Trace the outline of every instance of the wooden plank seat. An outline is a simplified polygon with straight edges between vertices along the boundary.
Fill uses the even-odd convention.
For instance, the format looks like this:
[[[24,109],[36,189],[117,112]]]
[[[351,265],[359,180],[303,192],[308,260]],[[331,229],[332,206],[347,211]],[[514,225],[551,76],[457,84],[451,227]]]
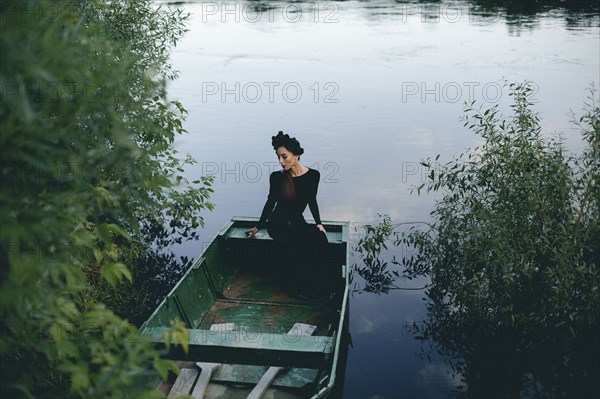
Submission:
[[[269,367],[267,366],[233,364],[221,364],[221,366],[215,369],[211,376],[211,383],[234,384],[243,385],[251,387],[259,383],[259,382]],[[320,371],[316,369],[301,368],[289,367],[285,373],[279,373],[272,385],[287,388],[303,388],[310,384],[314,383]],[[181,370],[188,369],[193,369],[198,373],[199,367],[196,362],[190,361],[177,361],[178,368]]]
[[[181,369],[176,381],[170,390],[168,395],[168,399],[176,398],[182,395],[189,395],[198,377],[199,373],[198,369],[186,368]]]
[[[217,363],[197,362],[190,367],[183,367],[169,393],[169,399],[182,395],[191,394],[192,398],[203,399],[209,385],[213,372],[226,365]],[[261,399],[269,387],[274,381],[278,373],[287,369],[280,367],[271,367],[262,374],[261,378],[256,381],[256,385],[248,396],[248,399]],[[301,323],[295,323],[288,333],[287,336],[308,336],[313,334],[317,328],[317,326]],[[211,325],[210,331],[224,332],[225,331],[234,331],[235,327],[235,323],[217,323]],[[231,366],[236,368],[238,373],[244,373],[248,371],[247,368],[254,366],[234,365]]]
[[[246,231],[256,225],[256,220],[249,218],[237,217],[238,224],[234,226],[227,226],[227,228],[222,231],[223,235],[228,238],[249,239]],[[343,241],[342,226],[330,226],[326,231],[328,242],[332,244],[337,243],[342,243]],[[265,240],[273,240],[268,233],[266,227],[258,232],[252,239]],[[327,221],[323,221],[323,224],[332,223]],[[314,224],[314,221],[308,221],[308,223]]]
[[[327,366],[334,350],[334,338],[326,336],[313,336],[289,335],[257,332],[243,338],[239,332],[220,332],[198,329],[188,329],[190,334],[188,354],[184,352],[181,346],[170,345],[168,358],[187,360],[201,359],[206,362],[214,362],[234,364],[267,365],[272,366],[310,368],[319,369]],[[169,328],[158,327],[146,328],[143,332],[158,348],[166,348],[163,335]]]
[[[247,399],[261,399],[275,379],[278,373],[285,369],[282,367],[272,366],[267,370],[258,383],[253,389],[248,396]],[[309,336],[313,334],[317,328],[317,326],[301,323],[296,323],[288,333],[287,335],[295,335],[299,334],[302,336]]]
[[[308,243],[299,241],[287,241],[275,240],[270,237],[266,229],[261,229],[258,234],[251,238],[247,236],[246,231],[256,225],[256,220],[245,220],[239,217],[234,224],[230,224],[220,231],[218,236],[221,240],[220,250],[225,264],[232,265],[234,269],[241,271],[250,271],[267,275],[280,274],[286,268],[295,272],[297,276],[286,276],[290,279],[311,279],[331,281],[335,281],[338,275],[347,273],[338,260],[345,255],[347,248],[347,233],[344,226],[333,224],[326,224],[327,245],[319,248]],[[214,273],[209,269],[212,277]]]

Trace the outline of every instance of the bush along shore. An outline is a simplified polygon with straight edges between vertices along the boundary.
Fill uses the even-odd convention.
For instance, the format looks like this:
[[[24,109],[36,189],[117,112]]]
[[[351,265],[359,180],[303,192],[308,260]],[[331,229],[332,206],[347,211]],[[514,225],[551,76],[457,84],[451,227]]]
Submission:
[[[542,134],[539,118],[529,98],[533,88],[528,82],[508,84],[513,101],[511,116],[502,117],[498,108],[480,109],[472,103],[465,108],[464,125],[483,139],[483,143],[446,163],[441,163],[439,155],[421,162],[431,170],[427,182],[412,189],[415,193],[437,192],[439,196],[431,213],[431,222],[414,226],[404,232],[394,231],[394,224],[386,214],[376,226],[366,226],[365,236],[359,240],[359,249],[371,254],[391,239],[395,247],[411,248],[410,255],[391,261],[401,270],[358,270],[368,283],[384,292],[394,286],[395,278],[411,279],[427,276],[432,280],[425,290],[428,311],[426,319],[413,325],[414,336],[423,342],[421,356],[428,357],[434,352],[444,355],[452,370],[462,381],[455,389],[456,397],[561,397],[594,398],[600,396],[599,324],[600,314],[600,109],[596,91],[592,87],[581,116],[572,115],[574,125],[580,132],[586,147],[580,155],[569,154],[560,139]]]
[[[160,392],[147,390],[146,379],[150,376],[166,376],[174,364],[161,358],[159,352],[138,337],[135,322],[145,318],[161,293],[166,293],[173,277],[181,273],[183,260],[176,260],[172,269],[162,270],[163,260],[174,260],[168,248],[182,240],[195,239],[203,222],[200,211],[214,208],[209,201],[212,179],[188,181],[182,175],[184,167],[196,161],[176,153],[173,139],[183,133],[184,106],[167,98],[166,83],[177,76],[168,63],[169,52],[185,32],[186,14],[158,7],[148,0],[63,1],[8,0],[1,3],[0,75],[2,91],[0,110],[2,162],[0,256],[1,398],[54,397],[58,398],[159,397]],[[186,344],[186,330],[175,319],[170,337],[176,343]]]

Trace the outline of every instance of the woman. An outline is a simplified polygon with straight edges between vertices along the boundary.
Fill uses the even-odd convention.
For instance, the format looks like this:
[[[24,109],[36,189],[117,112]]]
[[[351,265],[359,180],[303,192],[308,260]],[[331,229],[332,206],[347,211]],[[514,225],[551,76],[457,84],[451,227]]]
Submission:
[[[283,170],[271,173],[269,194],[258,224],[246,232],[252,238],[260,229],[266,227],[269,234],[273,239],[299,242],[311,245],[315,248],[327,243],[326,231],[321,223],[316,197],[320,175],[319,171],[306,167],[300,163],[300,157],[304,151],[297,140],[280,131],[277,135],[272,137],[272,144]],[[317,226],[306,223],[302,214],[308,203],[308,205]]]

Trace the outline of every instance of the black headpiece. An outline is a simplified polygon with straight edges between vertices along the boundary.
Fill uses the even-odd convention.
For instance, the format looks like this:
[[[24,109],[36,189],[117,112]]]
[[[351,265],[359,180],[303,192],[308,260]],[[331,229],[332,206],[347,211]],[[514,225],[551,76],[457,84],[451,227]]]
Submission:
[[[296,155],[301,155],[304,153],[304,149],[300,145],[297,139],[286,134],[281,131],[279,131],[277,135],[272,137],[272,144],[275,151],[281,146],[283,146],[289,151]]]

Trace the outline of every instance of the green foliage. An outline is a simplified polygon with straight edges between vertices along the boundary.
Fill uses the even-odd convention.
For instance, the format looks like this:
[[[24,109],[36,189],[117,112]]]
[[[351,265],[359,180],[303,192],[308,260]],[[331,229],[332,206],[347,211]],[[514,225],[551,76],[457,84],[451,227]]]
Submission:
[[[390,290],[399,288],[393,283],[400,275],[398,271],[389,269],[390,263],[382,259],[380,255],[382,250],[388,250],[387,244],[390,238],[394,233],[395,225],[392,224],[392,218],[388,215],[382,215],[378,214],[378,223],[374,225],[363,225],[363,235],[358,239],[357,246],[354,250],[361,256],[362,264],[353,264],[352,272],[357,274],[363,278],[365,283],[363,288],[359,288],[355,282],[353,292],[361,293],[366,292],[380,294],[389,292]],[[393,264],[396,263],[394,258]]]
[[[364,230],[364,235],[358,241],[356,251],[366,258],[373,259],[380,253],[382,249],[387,249],[387,240],[393,232],[395,227],[392,223],[391,217],[388,215],[382,215],[378,214],[378,218],[382,220],[375,225],[370,225],[370,224],[362,226]]]
[[[500,396],[520,395],[523,381],[529,378],[532,387],[541,381],[546,393],[553,392],[558,396],[581,393],[594,386],[598,372],[597,354],[600,299],[600,231],[599,226],[600,194],[600,109],[593,90],[582,117],[576,121],[587,147],[581,156],[568,156],[561,142],[542,135],[538,115],[534,113],[528,97],[531,87],[525,84],[510,84],[514,115],[507,119],[500,117],[498,107],[481,111],[471,105],[466,108],[465,125],[485,140],[482,146],[468,151],[431,174],[426,189],[443,193],[431,214],[434,220],[426,231],[415,229],[399,238],[395,243],[417,248],[419,254],[405,259],[406,276],[410,278],[426,274],[431,276],[432,286],[427,292],[431,319],[420,332],[438,343],[441,350],[464,361],[461,372],[474,387],[479,379]],[[481,377],[486,367],[485,362],[475,363],[475,353],[487,352],[490,359],[490,341],[501,351],[495,361],[507,356],[504,372],[495,374],[495,386]],[[527,363],[530,358],[544,359],[546,363],[536,368]],[[507,383],[508,379],[519,381],[514,387]],[[422,164],[429,167],[433,162],[429,158]],[[482,335],[487,341],[481,344]]]
[[[163,333],[163,335],[167,350],[170,348],[171,343],[181,343],[184,351],[187,353],[189,348],[188,346],[189,336],[189,331],[186,327],[185,323],[177,320],[171,322],[172,329]]]
[[[445,194],[432,213],[435,221],[425,234],[419,232],[406,237],[406,242],[422,249],[426,254],[424,258],[414,258],[407,262],[409,274],[429,272],[448,304],[460,308],[468,304],[470,311],[482,316],[513,323],[538,317],[538,322],[551,326],[569,319],[576,319],[588,322],[595,321],[600,302],[598,288],[598,208],[599,156],[598,108],[591,109],[581,120],[584,135],[588,148],[581,158],[567,159],[561,143],[541,137],[538,116],[531,111],[527,96],[531,88],[526,85],[511,85],[515,114],[511,121],[498,120],[496,107],[480,112],[468,107],[465,124],[485,139],[484,145],[447,164],[435,177],[432,173],[428,189],[436,191],[443,189]]]
[[[179,103],[167,100],[166,83],[176,75],[168,63],[168,53],[184,32],[185,16],[178,11],[158,10],[149,0],[33,1],[4,1],[1,9],[0,60],[1,185],[0,309],[2,334],[0,345],[1,367],[0,397],[126,397],[150,395],[142,382],[153,372],[163,375],[173,365],[160,359],[158,353],[136,335],[136,328],[99,303],[126,289],[141,273],[130,266],[143,264],[149,252],[163,252],[168,245],[197,237],[197,230],[204,222],[198,211],[214,207],[209,201],[212,180],[205,178],[189,183],[181,174],[185,166],[196,161],[189,157],[180,160],[173,146],[175,136],[184,133],[182,122],[186,111]]]

